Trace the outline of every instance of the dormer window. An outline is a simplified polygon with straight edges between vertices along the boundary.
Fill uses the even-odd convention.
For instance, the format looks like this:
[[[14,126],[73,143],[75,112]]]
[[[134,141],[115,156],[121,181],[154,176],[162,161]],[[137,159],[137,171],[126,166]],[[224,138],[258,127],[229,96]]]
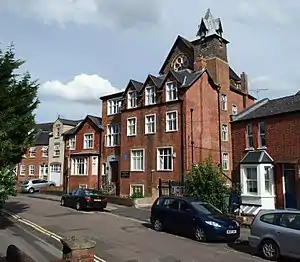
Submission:
[[[135,91],[129,91],[127,95],[127,107],[128,109],[132,108],[136,108],[137,106],[137,92]]]
[[[177,83],[175,82],[170,82],[166,83],[166,102],[174,101],[178,99],[178,90]]]
[[[155,98],[156,98],[155,89],[153,86],[149,86],[145,88],[145,105],[152,105],[156,103]]]

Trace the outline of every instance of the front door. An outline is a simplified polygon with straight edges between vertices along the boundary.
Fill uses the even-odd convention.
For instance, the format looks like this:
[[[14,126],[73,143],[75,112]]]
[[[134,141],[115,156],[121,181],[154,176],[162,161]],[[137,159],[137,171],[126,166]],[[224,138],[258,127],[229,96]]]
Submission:
[[[296,189],[295,170],[294,166],[286,165],[284,167],[284,172],[285,198],[285,208],[290,208],[295,209],[297,208]]]
[[[116,194],[119,195],[120,193],[120,189],[119,176],[119,172],[118,161],[112,161],[110,162],[111,172],[111,182],[115,183],[116,187]]]

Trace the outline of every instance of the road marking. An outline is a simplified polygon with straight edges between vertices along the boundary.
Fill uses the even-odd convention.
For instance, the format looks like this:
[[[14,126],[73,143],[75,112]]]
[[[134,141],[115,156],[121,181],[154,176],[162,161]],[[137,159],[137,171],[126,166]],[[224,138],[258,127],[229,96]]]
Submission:
[[[4,209],[3,209],[0,211],[11,217],[22,223],[27,225],[39,232],[52,238],[59,242],[61,242],[62,237],[40,226],[30,221],[19,216],[8,210]],[[95,255],[94,256],[94,261],[97,262],[106,262],[105,260]]]

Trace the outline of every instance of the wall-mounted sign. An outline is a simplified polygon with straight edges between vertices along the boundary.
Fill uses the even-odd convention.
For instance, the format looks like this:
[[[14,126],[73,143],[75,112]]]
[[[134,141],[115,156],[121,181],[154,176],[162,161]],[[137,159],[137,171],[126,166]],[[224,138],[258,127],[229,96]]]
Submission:
[[[121,171],[121,178],[130,178],[130,171]]]

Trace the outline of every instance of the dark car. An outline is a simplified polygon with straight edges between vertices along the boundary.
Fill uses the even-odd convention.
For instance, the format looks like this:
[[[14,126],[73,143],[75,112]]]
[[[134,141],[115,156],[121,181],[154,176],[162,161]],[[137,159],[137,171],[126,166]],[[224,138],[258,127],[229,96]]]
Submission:
[[[193,198],[169,196],[159,197],[153,204],[151,210],[151,215],[150,219],[153,229],[157,231],[168,230],[174,232],[176,232],[194,237],[198,241],[208,241],[221,240],[231,242],[236,241],[240,236],[240,226],[238,222],[224,214],[218,209],[209,203],[203,202]]]
[[[71,193],[63,195],[61,198],[61,206],[72,207],[78,209],[76,210],[91,209],[97,209],[102,210],[107,207],[107,198],[101,194],[101,191],[94,189],[89,189],[75,188]]]

